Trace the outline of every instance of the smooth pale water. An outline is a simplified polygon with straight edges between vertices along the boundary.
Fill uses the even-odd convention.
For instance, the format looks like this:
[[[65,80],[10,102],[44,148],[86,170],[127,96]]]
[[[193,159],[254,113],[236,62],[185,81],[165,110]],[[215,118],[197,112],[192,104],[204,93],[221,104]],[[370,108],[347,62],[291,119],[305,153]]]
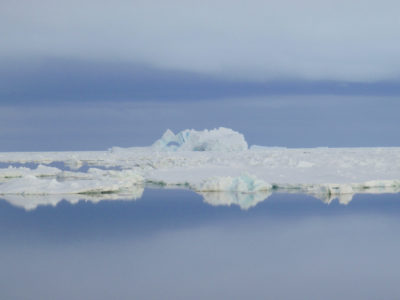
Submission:
[[[356,195],[347,206],[334,201],[328,205],[310,196],[295,194],[275,194],[248,210],[242,210],[237,206],[212,206],[204,202],[200,196],[190,191],[146,189],[142,198],[134,201],[120,200],[102,201],[96,204],[83,201],[73,204],[63,201],[56,206],[40,206],[30,212],[0,199],[0,299],[385,299],[398,299],[400,295],[398,280],[400,275],[400,242],[398,235],[400,228],[400,194]]]

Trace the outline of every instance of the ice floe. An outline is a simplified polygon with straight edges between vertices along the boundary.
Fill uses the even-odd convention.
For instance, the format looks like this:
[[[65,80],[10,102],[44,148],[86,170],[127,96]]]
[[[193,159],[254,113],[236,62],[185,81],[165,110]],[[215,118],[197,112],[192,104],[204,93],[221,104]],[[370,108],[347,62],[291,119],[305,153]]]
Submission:
[[[7,168],[0,168],[0,182],[7,179],[16,178],[21,178],[21,177],[30,175],[40,177],[45,177],[54,176],[60,173],[60,169],[53,167],[45,166],[40,164],[37,168],[33,169],[25,167],[16,167],[10,166]]]
[[[88,172],[77,172],[63,171],[57,168],[39,165],[36,169],[31,169],[23,167],[15,168],[14,167],[2,169],[0,173],[4,181],[0,185],[0,194],[4,195],[11,194],[40,195],[63,194],[82,194],[109,193],[125,191],[129,191],[131,188],[144,183],[144,178],[140,175],[131,170],[113,171],[115,170],[104,170],[93,168],[89,169]]]
[[[0,195],[46,195],[124,193],[134,193],[138,187],[157,185],[161,187],[184,187],[202,194],[208,203],[236,204],[242,207],[250,207],[264,196],[255,195],[279,190],[310,193],[328,202],[337,197],[341,203],[348,203],[354,193],[396,191],[400,190],[400,148],[304,148],[294,149],[278,147],[248,146],[242,134],[227,128],[220,128],[211,130],[184,130],[176,134],[169,130],[151,146],[126,148],[114,147],[105,151],[47,152],[24,152],[0,153],[0,162],[8,167],[0,169]],[[57,161],[68,167],[63,169],[48,165]],[[29,163],[38,164],[35,168],[20,165]],[[80,171],[83,165],[87,171]],[[214,194],[220,191],[224,194]]]

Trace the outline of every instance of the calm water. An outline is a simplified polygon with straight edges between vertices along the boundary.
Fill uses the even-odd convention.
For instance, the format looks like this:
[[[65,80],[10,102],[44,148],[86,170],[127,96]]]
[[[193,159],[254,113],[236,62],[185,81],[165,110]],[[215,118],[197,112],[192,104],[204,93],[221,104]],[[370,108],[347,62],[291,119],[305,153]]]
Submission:
[[[399,299],[400,254],[400,198],[400,194],[356,195],[347,206],[334,201],[328,205],[310,196],[294,194],[274,194],[266,200],[247,210],[242,210],[237,206],[213,206],[204,202],[201,196],[189,191],[146,189],[141,199],[101,201],[97,203],[82,201],[75,204],[63,201],[54,206],[40,206],[33,210],[27,211],[0,199],[0,299],[240,299]]]
[[[269,299],[400,299],[400,238],[400,194],[356,195],[347,206],[334,201],[328,205],[310,196],[291,194],[275,194],[247,210],[242,210],[237,206],[213,206],[204,202],[201,196],[188,191],[146,189],[141,199],[92,202],[82,201],[75,204],[63,201],[54,206],[44,205],[29,211],[0,199],[0,299]],[[249,144],[295,147],[400,146],[400,101],[394,97],[271,96],[257,99],[224,99],[201,101],[131,101],[84,103],[77,102],[63,103],[0,104],[0,151],[104,150],[113,146],[146,146],[158,139],[167,128],[178,131],[188,128],[202,129],[222,126],[231,128],[244,134]],[[37,198],[35,203],[54,202]],[[13,204],[23,204],[20,199]]]

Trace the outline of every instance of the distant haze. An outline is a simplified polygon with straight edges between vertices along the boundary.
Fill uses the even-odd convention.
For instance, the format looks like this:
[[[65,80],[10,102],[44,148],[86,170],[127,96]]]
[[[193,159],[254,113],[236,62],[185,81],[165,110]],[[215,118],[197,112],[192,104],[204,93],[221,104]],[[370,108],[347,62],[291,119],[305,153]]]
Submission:
[[[327,80],[357,82],[367,82],[391,80],[399,80],[400,70],[400,5],[398,1],[384,0],[378,1],[310,0],[298,1],[284,0],[280,1],[250,0],[232,1],[224,0],[202,1],[92,1],[62,1],[58,0],[19,1],[3,0],[0,4],[0,67],[9,61],[32,64],[51,58],[61,58],[75,60],[135,64],[142,64],[155,69],[185,71],[233,80],[261,81],[276,80]]]

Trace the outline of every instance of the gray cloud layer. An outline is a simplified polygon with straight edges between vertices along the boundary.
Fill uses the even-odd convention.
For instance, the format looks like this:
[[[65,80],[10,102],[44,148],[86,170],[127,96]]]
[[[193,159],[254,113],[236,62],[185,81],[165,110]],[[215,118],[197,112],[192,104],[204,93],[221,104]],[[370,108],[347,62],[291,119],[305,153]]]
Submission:
[[[400,8],[398,1],[383,0],[379,1],[309,0],[300,1],[286,0],[279,1],[252,0],[230,1],[224,0],[202,1],[92,1],[62,0],[19,1],[3,0],[0,5],[0,34],[1,38],[0,57],[1,61],[27,59],[31,57],[60,57],[82,60],[107,61],[150,65],[160,69],[187,71],[224,78],[239,80],[301,79],[306,80],[372,81],[397,80],[400,74],[400,19],[398,15]]]
[[[186,71],[161,69],[142,64],[136,64],[124,62],[94,62],[82,60],[58,59],[52,59],[34,59],[22,61],[9,61],[5,63],[0,63],[0,103],[27,103],[33,100],[37,102],[72,101],[90,101],[106,100],[119,101],[123,100],[136,101],[151,99],[160,100],[197,100],[274,95],[330,94],[334,95],[395,96],[400,95],[400,81],[354,82],[319,80],[272,80],[263,82],[224,78]]]

